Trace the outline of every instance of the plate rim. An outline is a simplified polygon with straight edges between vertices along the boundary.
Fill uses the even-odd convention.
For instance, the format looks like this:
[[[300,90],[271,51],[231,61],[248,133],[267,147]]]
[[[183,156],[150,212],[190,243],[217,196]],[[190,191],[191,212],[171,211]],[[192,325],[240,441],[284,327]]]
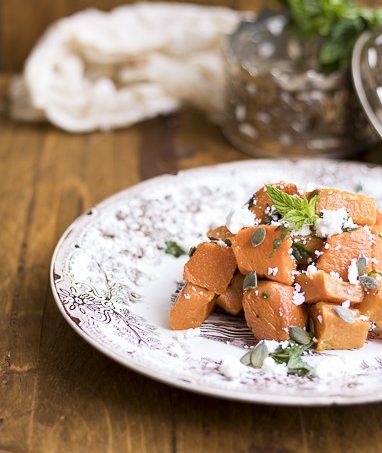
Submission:
[[[197,167],[179,171],[175,174],[163,174],[141,181],[111,195],[98,202],[75,218],[61,235],[54,249],[50,265],[50,285],[54,300],[61,314],[69,326],[84,340],[99,352],[123,366],[158,382],[172,386],[176,388],[211,397],[221,398],[225,400],[281,406],[327,406],[377,403],[382,401],[382,391],[375,393],[351,396],[318,396],[310,397],[294,395],[277,395],[277,401],[275,395],[242,392],[235,390],[213,388],[197,383],[191,384],[161,372],[160,373],[150,370],[127,357],[123,357],[107,346],[103,345],[79,328],[71,319],[65,310],[56,290],[54,274],[54,270],[58,254],[70,234],[83,220],[90,210],[99,210],[126,194],[135,191],[144,186],[154,185],[160,181],[170,180],[176,176],[184,173],[188,174],[206,172],[214,168],[223,168],[228,169],[258,163],[258,164],[283,163],[291,164],[295,163],[336,164],[342,166],[374,168],[379,167],[382,171],[382,166],[375,164],[355,161],[321,158],[291,159],[279,158],[277,159],[247,159]]]

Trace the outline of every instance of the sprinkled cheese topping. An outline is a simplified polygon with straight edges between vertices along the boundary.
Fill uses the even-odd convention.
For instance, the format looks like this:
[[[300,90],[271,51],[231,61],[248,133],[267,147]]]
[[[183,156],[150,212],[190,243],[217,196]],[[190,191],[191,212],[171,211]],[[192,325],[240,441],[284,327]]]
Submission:
[[[344,229],[352,229],[358,227],[356,226],[345,208],[341,208],[336,210],[322,210],[320,218],[316,220],[315,227],[316,231],[316,235],[322,238],[329,237],[333,235],[342,233]]]
[[[349,308],[350,306],[350,302],[349,300],[345,300],[341,305],[346,308]]]
[[[269,267],[268,270],[268,275],[272,276],[276,276],[278,272],[278,267],[274,267],[274,268]]]
[[[301,290],[301,286],[297,283],[295,283],[294,286],[294,290],[292,302],[296,305],[300,305],[304,303],[305,301],[305,297],[304,292],[300,292]]]
[[[226,221],[226,226],[231,233],[235,234],[239,232],[242,228],[257,225],[259,221],[252,212],[248,209],[248,205],[235,210],[231,211],[228,215]]]
[[[275,361],[272,357],[266,357],[261,368],[264,371],[279,375],[287,375],[288,371],[288,369],[286,363],[282,363],[280,364]]]
[[[311,264],[307,266],[306,273],[307,275],[311,275],[317,273],[318,271],[317,266],[316,268],[315,264]]]
[[[219,367],[219,371],[226,377],[229,379],[233,379],[239,377],[241,373],[242,365],[239,359],[233,356],[224,356]]]
[[[350,283],[356,285],[359,283],[358,276],[358,272],[357,259],[355,258],[353,259],[352,259],[351,263],[348,269],[348,279]]]

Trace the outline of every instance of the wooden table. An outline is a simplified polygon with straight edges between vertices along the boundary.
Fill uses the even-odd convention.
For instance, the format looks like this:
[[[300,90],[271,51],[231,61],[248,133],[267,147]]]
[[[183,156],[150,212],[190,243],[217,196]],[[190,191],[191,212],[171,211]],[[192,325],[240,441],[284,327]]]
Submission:
[[[148,121],[126,130],[85,135],[70,135],[47,125],[30,125],[16,124],[6,119],[0,121],[0,452],[58,452],[207,453],[366,452],[381,451],[382,408],[381,404],[353,407],[309,408],[291,408],[245,404],[225,401],[185,392],[150,380],[118,365],[96,351],[82,340],[66,323],[55,306],[49,284],[49,265],[54,246],[66,227],[81,213],[104,198],[139,181],[165,172],[174,173],[180,169],[248,158],[228,144],[217,127],[211,124],[198,112],[186,111],[180,114]],[[379,147],[362,156],[363,160],[381,162]]]

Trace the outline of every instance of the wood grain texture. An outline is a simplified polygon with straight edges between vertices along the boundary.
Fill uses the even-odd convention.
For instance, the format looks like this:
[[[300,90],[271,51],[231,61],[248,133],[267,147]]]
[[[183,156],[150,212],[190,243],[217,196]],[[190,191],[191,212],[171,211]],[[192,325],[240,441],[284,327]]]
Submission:
[[[375,452],[380,450],[380,434],[382,427],[382,404],[353,407],[312,408],[286,408],[229,402],[184,392],[150,380],[120,366],[100,354],[78,337],[65,322],[54,304],[48,279],[50,259],[56,242],[65,229],[79,214],[104,198],[141,180],[163,173],[174,173],[178,170],[247,158],[225,141],[220,130],[197,111],[188,110],[179,114],[154,119],[125,130],[84,135],[69,135],[48,125],[32,126],[16,124],[0,118],[0,443],[0,452],[39,452],[224,453],[310,453]],[[38,0],[43,12],[35,31],[54,14],[61,15],[68,8],[83,8],[85,1],[50,2]],[[8,20],[27,0],[2,0],[0,18],[7,9]],[[370,162],[382,163],[382,146],[378,146],[357,158]],[[98,6],[106,7],[114,2],[99,1]],[[242,0],[234,3],[248,7],[249,1]],[[24,19],[27,24],[31,8],[26,10]],[[23,55],[16,50],[14,64]],[[0,89],[5,86],[4,79],[0,77]]]

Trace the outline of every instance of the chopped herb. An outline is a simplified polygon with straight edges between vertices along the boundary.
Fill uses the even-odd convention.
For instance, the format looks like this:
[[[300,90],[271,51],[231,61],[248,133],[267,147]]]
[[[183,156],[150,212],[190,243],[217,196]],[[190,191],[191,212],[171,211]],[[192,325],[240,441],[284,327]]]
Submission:
[[[353,312],[349,309],[345,307],[338,305],[334,306],[334,308],[337,315],[344,321],[350,324],[352,324],[354,321],[354,317]]]
[[[257,287],[257,276],[256,272],[251,272],[245,276],[243,283],[243,291],[254,289]]]
[[[297,263],[301,263],[304,259],[310,257],[311,253],[307,251],[303,244],[301,242],[297,242],[292,245],[292,254],[295,259]]]
[[[292,224],[295,229],[299,230],[305,225],[314,225],[318,217],[315,213],[315,207],[317,200],[317,196],[313,196],[309,201],[306,197],[301,197],[297,195],[290,195],[282,191],[271,185],[266,185],[268,195],[273,205],[284,221]]]
[[[358,193],[363,191],[363,186],[360,184],[356,184],[354,188],[354,191]]]
[[[343,232],[350,232],[355,230],[359,227],[357,226],[354,226],[350,227],[343,227],[341,228]]]
[[[287,365],[289,375],[290,374],[295,374],[301,376],[307,375],[312,371],[309,365],[303,361],[301,357],[304,352],[312,345],[311,341],[308,345],[299,344],[292,340],[290,340],[288,345],[285,349],[280,347],[274,352],[269,355],[271,357],[279,364],[284,363]]]
[[[174,241],[166,241],[166,246],[165,253],[173,256],[177,258],[183,255],[187,255],[186,254],[185,250],[181,247]]]
[[[265,239],[266,235],[266,231],[264,227],[258,227],[254,232],[252,236],[251,242],[253,247],[256,247],[262,244]]]
[[[373,289],[377,289],[379,286],[379,281],[375,278],[371,276],[366,275],[362,275],[359,279],[361,284],[362,285],[364,289],[368,290]]]
[[[270,294],[266,292],[262,291],[262,295],[263,299],[268,299],[270,296]]]
[[[380,231],[378,234],[378,237],[382,238],[382,234]]]
[[[375,277],[373,278],[380,276],[382,276],[382,273],[376,270],[371,270],[373,271],[370,271],[367,275],[371,277]]]
[[[357,263],[358,275],[361,276],[365,274],[366,273],[367,265],[367,260],[365,256],[366,255],[361,254],[357,261]]]

